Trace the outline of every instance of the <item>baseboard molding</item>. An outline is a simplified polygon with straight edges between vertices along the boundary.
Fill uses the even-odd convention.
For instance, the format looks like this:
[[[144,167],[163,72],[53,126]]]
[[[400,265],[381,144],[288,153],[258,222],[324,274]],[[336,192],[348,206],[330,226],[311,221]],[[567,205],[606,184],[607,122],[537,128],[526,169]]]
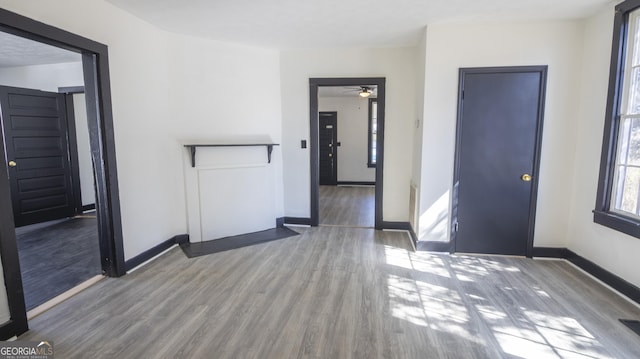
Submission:
[[[311,220],[310,218],[298,217],[284,217],[284,224],[301,225],[311,225]]]
[[[382,224],[382,229],[395,230],[401,230],[412,231],[412,228],[409,222],[399,222],[383,221]]]
[[[283,227],[285,222],[285,218],[283,217],[280,217],[276,218],[276,228],[281,228]]]
[[[283,228],[274,228],[268,230],[234,236],[226,237],[218,239],[200,242],[188,243],[181,243],[180,247],[188,258],[196,257],[244,247],[262,243],[286,238],[299,235],[299,233],[285,227]]]
[[[23,328],[25,329],[18,328],[16,323],[14,320],[10,319],[10,320],[6,322],[1,326],[0,327],[0,340],[5,341],[15,336],[18,336],[22,334],[28,330],[28,328]]]
[[[417,250],[420,251],[440,252],[447,253],[452,253],[451,243],[449,242],[422,241],[418,241],[416,245]]]
[[[532,253],[532,257],[545,258],[557,258],[568,259],[568,248],[544,247],[534,247]]]
[[[94,204],[84,205],[82,207],[82,211],[84,212],[93,210],[97,209],[96,208],[95,202]]]
[[[541,257],[565,259],[573,264],[627,297],[640,305],[640,288],[632,284],[585,258],[566,248],[533,247],[533,257]]]
[[[382,229],[385,230],[385,229],[390,230],[401,230],[408,231],[412,241],[413,241],[414,247],[418,248],[417,247],[418,239],[416,234],[414,230],[409,222],[395,222],[383,221],[382,224]]]
[[[182,235],[177,235],[161,243],[138,255],[130,259],[125,262],[125,270],[128,271],[151,259],[169,248],[175,244],[179,244],[181,243],[188,242],[188,235],[184,234]]]
[[[340,186],[340,185],[347,186],[351,185],[356,186],[375,186],[376,182],[374,180],[373,182],[367,181],[337,181],[337,185]]]

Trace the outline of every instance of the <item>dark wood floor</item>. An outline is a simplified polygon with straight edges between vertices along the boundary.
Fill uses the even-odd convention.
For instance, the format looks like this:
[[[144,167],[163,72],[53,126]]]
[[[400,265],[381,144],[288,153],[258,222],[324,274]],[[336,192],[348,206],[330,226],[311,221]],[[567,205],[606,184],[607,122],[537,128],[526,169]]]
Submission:
[[[342,227],[302,228],[300,236],[190,259],[176,248],[144,267],[121,278],[108,278],[30,321],[30,331],[19,340],[52,340],[59,358],[287,358],[619,358],[640,358],[640,337],[618,322],[618,318],[640,318],[640,309],[619,297],[564,261],[537,261],[525,258],[457,256],[412,251],[406,233]]]
[[[85,217],[52,222],[17,228],[16,233],[21,270],[27,310],[32,309],[92,277],[101,273],[101,268],[98,238],[97,222],[95,218]]]
[[[373,228],[375,219],[375,187],[371,186],[320,186],[319,197],[319,205],[320,215],[319,219],[320,225],[329,225]]]

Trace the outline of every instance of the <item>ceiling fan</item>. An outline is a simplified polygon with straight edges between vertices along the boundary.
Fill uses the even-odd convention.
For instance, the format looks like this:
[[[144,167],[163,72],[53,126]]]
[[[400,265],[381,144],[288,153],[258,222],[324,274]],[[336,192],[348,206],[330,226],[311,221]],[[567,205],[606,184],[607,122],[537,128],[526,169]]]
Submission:
[[[373,94],[375,90],[374,87],[368,86],[359,86],[357,87],[350,88],[346,91],[351,92],[358,92],[359,97],[367,98]]]

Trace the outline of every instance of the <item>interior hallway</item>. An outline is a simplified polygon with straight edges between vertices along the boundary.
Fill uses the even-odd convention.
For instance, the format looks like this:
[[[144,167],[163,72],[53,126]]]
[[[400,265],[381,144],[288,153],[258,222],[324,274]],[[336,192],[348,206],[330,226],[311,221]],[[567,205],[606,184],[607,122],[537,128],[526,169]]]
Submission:
[[[191,259],[175,248],[148,265],[121,278],[108,278],[30,321],[30,330],[19,340],[53,340],[57,357],[72,358],[91,356],[102,358],[486,358],[640,358],[640,346],[637,335],[618,322],[618,318],[639,318],[640,309],[614,294],[564,261],[540,261],[521,258],[457,256],[412,251],[407,233],[343,227],[303,228],[300,236]]]
[[[320,214],[319,221],[320,225],[329,225],[373,228],[375,220],[375,186],[320,186],[319,197],[319,202]]]

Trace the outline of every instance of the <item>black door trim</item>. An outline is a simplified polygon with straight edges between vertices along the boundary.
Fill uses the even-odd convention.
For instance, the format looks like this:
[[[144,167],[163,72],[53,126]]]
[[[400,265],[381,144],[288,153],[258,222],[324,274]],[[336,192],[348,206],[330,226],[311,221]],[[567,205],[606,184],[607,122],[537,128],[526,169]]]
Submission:
[[[451,253],[455,252],[457,215],[458,191],[457,183],[459,183],[460,169],[460,150],[461,139],[462,111],[464,92],[464,79],[467,74],[510,73],[537,72],[541,76],[537,123],[536,127],[531,197],[530,199],[529,222],[526,256],[531,258],[533,254],[534,235],[538,185],[543,126],[545,98],[548,66],[544,65],[540,66],[487,67],[479,68],[459,68],[459,77],[458,100],[454,169],[452,202],[451,223],[450,231],[451,235],[451,241],[449,249]]]
[[[319,222],[319,136],[318,130],[319,128],[318,109],[318,87],[339,86],[349,86],[374,85],[378,87],[378,121],[377,154],[375,197],[375,229],[383,229],[383,189],[384,145],[385,103],[385,91],[386,79],[382,77],[378,78],[309,78],[310,108],[310,181],[311,197],[310,202],[311,226],[318,226]]]
[[[90,139],[97,186],[96,192],[98,213],[101,259],[103,270],[107,275],[117,277],[125,274],[125,267],[116,161],[108,60],[108,49],[105,45],[0,8],[0,30],[33,40],[62,48],[82,54]],[[19,335],[28,329],[27,324],[19,262],[10,199],[6,164],[0,171],[0,247],[12,321],[16,323],[14,335]],[[4,158],[4,143],[0,148],[0,157]]]

